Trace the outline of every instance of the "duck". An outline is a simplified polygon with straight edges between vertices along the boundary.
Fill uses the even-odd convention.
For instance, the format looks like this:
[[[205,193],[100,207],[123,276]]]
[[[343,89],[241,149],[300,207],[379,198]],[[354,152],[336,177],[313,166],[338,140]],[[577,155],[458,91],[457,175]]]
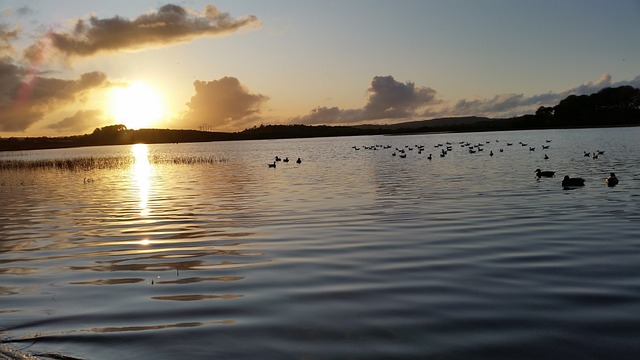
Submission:
[[[545,160],[548,160],[549,158],[547,154],[545,154],[544,157]]]
[[[297,164],[301,164],[302,161],[301,158],[298,158],[296,161]]]
[[[272,162],[274,163],[268,163],[268,167],[271,168],[276,168],[276,161]]]
[[[535,172],[538,178],[543,177],[554,177],[555,171],[541,171],[541,169],[536,169]]]
[[[567,175],[566,174],[562,182],[562,186],[565,187],[584,186],[584,184],[585,180],[581,178],[572,178]]]
[[[289,158],[287,157],[286,157],[282,160],[284,163],[288,163],[289,162]]]
[[[432,160],[432,154],[428,154],[430,155],[426,158],[429,160]]]
[[[616,173],[611,172],[609,177],[605,179],[605,183],[610,187],[612,187],[618,184],[619,181],[615,174]]]

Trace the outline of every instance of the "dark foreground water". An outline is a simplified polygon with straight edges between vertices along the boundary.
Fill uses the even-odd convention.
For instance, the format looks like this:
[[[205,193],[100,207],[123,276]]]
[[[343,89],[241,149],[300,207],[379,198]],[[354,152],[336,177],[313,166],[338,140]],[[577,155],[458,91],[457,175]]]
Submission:
[[[370,137],[108,147],[0,154],[0,162],[108,156],[134,159],[136,163],[81,170],[0,170],[0,340],[10,347],[33,354],[92,359],[368,359],[373,358],[470,359],[636,359],[640,351],[640,128],[600,129]],[[586,187],[564,190],[560,183],[564,174],[585,178]],[[558,171],[555,178],[536,179],[534,169]],[[613,170],[621,183],[610,189],[603,182]],[[464,143],[483,144],[484,150],[471,155]],[[267,168],[276,155],[292,161]],[[584,151],[604,150],[598,159],[583,156]],[[406,159],[391,155],[397,149],[405,149]],[[449,141],[451,149],[444,158],[439,155]],[[419,155],[417,144],[426,149]]]

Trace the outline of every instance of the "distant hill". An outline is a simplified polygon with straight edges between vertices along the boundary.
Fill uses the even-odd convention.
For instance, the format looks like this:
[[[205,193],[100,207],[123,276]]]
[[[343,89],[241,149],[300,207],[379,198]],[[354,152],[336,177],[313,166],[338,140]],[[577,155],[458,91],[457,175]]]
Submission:
[[[465,117],[447,117],[428,120],[423,120],[381,125],[367,124],[354,126],[355,128],[366,129],[383,129],[390,130],[413,129],[435,127],[445,127],[476,124],[479,123],[497,120],[486,117],[467,116]]]

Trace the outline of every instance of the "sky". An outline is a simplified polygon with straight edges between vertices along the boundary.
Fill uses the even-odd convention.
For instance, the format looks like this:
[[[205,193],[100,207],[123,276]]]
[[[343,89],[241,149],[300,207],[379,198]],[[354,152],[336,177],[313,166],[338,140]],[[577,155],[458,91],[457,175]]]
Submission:
[[[238,131],[263,124],[292,124],[327,125],[382,124],[456,116],[508,117],[534,113],[541,106],[553,106],[569,95],[591,94],[603,88],[625,85],[640,86],[640,0],[550,0],[528,1],[496,0],[414,0],[392,1],[368,0],[271,0],[173,1],[0,0],[0,137],[81,135],[103,126],[123,124],[130,128],[199,129],[213,131]]]

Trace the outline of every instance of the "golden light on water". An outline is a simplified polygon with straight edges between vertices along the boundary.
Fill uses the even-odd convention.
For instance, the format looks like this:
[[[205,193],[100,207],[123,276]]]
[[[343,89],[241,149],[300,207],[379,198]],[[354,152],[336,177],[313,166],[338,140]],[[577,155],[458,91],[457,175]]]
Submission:
[[[148,203],[150,186],[151,186],[152,168],[148,158],[148,146],[145,144],[136,144],[132,146],[132,151],[135,161],[133,168],[133,173],[138,191],[140,211],[140,215],[145,216],[149,215]]]

